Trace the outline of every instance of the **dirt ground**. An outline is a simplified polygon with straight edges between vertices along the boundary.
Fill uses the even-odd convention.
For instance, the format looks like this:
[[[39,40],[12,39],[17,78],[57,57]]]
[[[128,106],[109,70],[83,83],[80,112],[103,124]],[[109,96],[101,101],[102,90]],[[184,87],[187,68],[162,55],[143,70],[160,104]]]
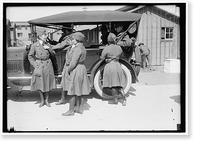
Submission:
[[[180,121],[180,74],[164,73],[163,71],[163,67],[155,67],[151,70],[145,71],[141,70],[138,83],[132,85],[127,98],[127,105],[123,107],[120,103],[117,105],[108,104],[108,101],[101,99],[93,89],[89,96],[85,96],[84,111],[82,115],[77,113],[73,116],[62,116],[61,114],[67,111],[69,107],[68,100],[65,105],[58,106],[54,104],[60,99],[61,91],[57,90],[51,91],[50,98],[51,107],[46,106],[39,108],[40,99],[38,92],[23,91],[21,97],[16,97],[16,92],[12,90],[8,90],[7,105],[7,122],[8,130],[13,129],[16,131],[62,131],[66,132],[71,131],[143,131],[151,131],[156,130],[160,131],[167,130],[177,130],[177,125]]]

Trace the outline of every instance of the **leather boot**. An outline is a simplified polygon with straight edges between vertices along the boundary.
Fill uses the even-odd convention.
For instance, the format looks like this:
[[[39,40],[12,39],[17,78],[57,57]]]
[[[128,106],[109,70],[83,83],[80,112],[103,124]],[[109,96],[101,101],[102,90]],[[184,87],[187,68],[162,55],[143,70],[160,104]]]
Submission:
[[[66,103],[65,99],[66,95],[66,91],[62,91],[61,99],[57,102],[54,104],[59,105],[61,105]]]
[[[49,100],[49,92],[47,92],[46,91],[45,96],[46,94],[45,103],[47,107],[51,107],[50,103],[48,102]]]
[[[77,101],[77,107],[76,112],[80,114],[83,114],[83,107],[84,99],[80,97],[76,97]]]
[[[75,98],[75,96],[73,97],[69,100],[70,107],[69,105],[69,110],[67,112],[62,114],[64,116],[73,116],[74,114]]]
[[[40,98],[41,98],[41,102],[39,106],[39,107],[43,107],[45,103],[44,102],[44,96],[43,92],[39,90]]]
[[[123,105],[121,106],[126,106],[126,97],[123,89],[121,88],[120,87],[118,97],[118,101]]]
[[[111,104],[118,104],[117,95],[117,90],[114,88],[112,88],[112,93],[113,99],[107,103]]]

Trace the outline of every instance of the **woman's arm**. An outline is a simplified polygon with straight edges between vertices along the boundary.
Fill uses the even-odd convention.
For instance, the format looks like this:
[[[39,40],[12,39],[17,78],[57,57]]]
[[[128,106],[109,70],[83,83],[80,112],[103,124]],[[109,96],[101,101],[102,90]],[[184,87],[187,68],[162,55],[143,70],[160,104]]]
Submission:
[[[126,36],[123,36],[125,37],[121,40],[117,42],[117,45],[125,47],[129,46],[127,47],[131,46],[132,42],[132,41],[127,34]]]
[[[77,65],[79,61],[81,54],[81,49],[79,48],[74,48],[72,59],[72,61],[71,61],[69,66],[68,69],[68,73],[70,73]]]
[[[101,60],[105,60],[107,56],[107,48],[104,48],[101,54],[100,58]]]
[[[36,50],[35,51],[36,48],[34,43],[32,46],[31,44],[31,48],[28,54],[28,59],[31,65],[33,65],[34,69],[35,68],[38,66],[36,62],[35,54]]]
[[[65,47],[70,45],[70,43],[68,39],[66,39],[60,43],[57,44],[51,47],[53,50],[62,49],[66,48]]]

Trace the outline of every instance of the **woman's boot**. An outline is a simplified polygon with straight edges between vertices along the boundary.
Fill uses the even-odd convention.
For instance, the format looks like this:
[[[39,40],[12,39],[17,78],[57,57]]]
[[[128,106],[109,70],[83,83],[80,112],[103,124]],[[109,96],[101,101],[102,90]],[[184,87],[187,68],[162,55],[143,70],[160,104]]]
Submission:
[[[78,96],[76,97],[77,101],[77,107],[76,112],[82,114],[83,114],[83,107],[84,99],[81,97]]]
[[[126,98],[123,88],[120,88],[119,91],[118,97],[119,95],[118,100],[121,104],[122,102],[122,106],[126,106]]]
[[[48,102],[49,100],[49,92],[46,92],[45,95],[45,102],[46,106],[51,107],[50,103]]]
[[[44,102],[44,93],[43,92],[39,90],[40,98],[41,98],[41,102],[39,106],[39,107],[43,107],[45,103]]]
[[[66,95],[66,91],[62,91],[61,98],[56,104],[57,105],[61,105],[66,103],[65,100]]]
[[[61,114],[64,116],[73,116],[74,114],[75,98],[75,96],[73,96],[69,101],[70,106],[69,104],[69,110],[65,113]]]
[[[118,94],[116,89],[114,88],[112,88],[112,94],[113,98],[112,101],[109,101],[109,104],[118,104],[117,95]]]

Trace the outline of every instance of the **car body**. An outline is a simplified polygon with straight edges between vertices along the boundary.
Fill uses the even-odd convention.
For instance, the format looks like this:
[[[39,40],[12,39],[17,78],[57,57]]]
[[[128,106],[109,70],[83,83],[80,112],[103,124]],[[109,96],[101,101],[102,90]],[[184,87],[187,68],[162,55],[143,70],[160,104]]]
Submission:
[[[95,41],[93,42],[90,40],[95,38],[93,37],[89,37],[92,39],[88,39],[88,42],[84,42],[85,48],[86,46],[87,56],[85,62],[91,87],[94,87],[98,94],[105,98],[109,95],[105,95],[102,91],[101,84],[101,79],[100,70],[102,70],[105,64],[100,58],[101,53],[105,46],[100,44],[99,43],[99,26],[102,24],[107,24],[110,30],[113,23],[124,23],[127,27],[132,23],[138,24],[136,26],[136,31],[131,35],[135,38],[137,38],[137,32],[140,18],[140,14],[130,13],[131,12],[109,11],[72,11],[68,12],[54,15],[28,21],[31,25],[32,31],[32,42],[34,43],[36,40],[35,34],[36,30],[36,26],[57,29],[68,26],[87,25],[95,25],[97,26],[95,31],[96,33]],[[22,47],[8,47],[7,50],[7,86],[20,92],[24,90],[30,90],[30,82],[33,69],[28,60],[27,55],[31,46],[26,46]],[[127,87],[125,87],[125,93],[127,93],[130,87],[130,84],[138,81],[137,77],[140,71],[141,59],[140,52],[135,49],[136,61],[134,65],[130,64],[128,60],[124,59],[120,59],[120,63],[122,64],[124,71],[126,71],[127,83]],[[60,87],[60,83],[62,76],[61,74],[66,50],[60,50],[56,52],[56,56],[58,67],[58,75],[56,75],[57,86],[58,90]],[[88,30],[84,31],[83,29],[82,33],[88,33]],[[98,78],[96,76],[98,72]]]

